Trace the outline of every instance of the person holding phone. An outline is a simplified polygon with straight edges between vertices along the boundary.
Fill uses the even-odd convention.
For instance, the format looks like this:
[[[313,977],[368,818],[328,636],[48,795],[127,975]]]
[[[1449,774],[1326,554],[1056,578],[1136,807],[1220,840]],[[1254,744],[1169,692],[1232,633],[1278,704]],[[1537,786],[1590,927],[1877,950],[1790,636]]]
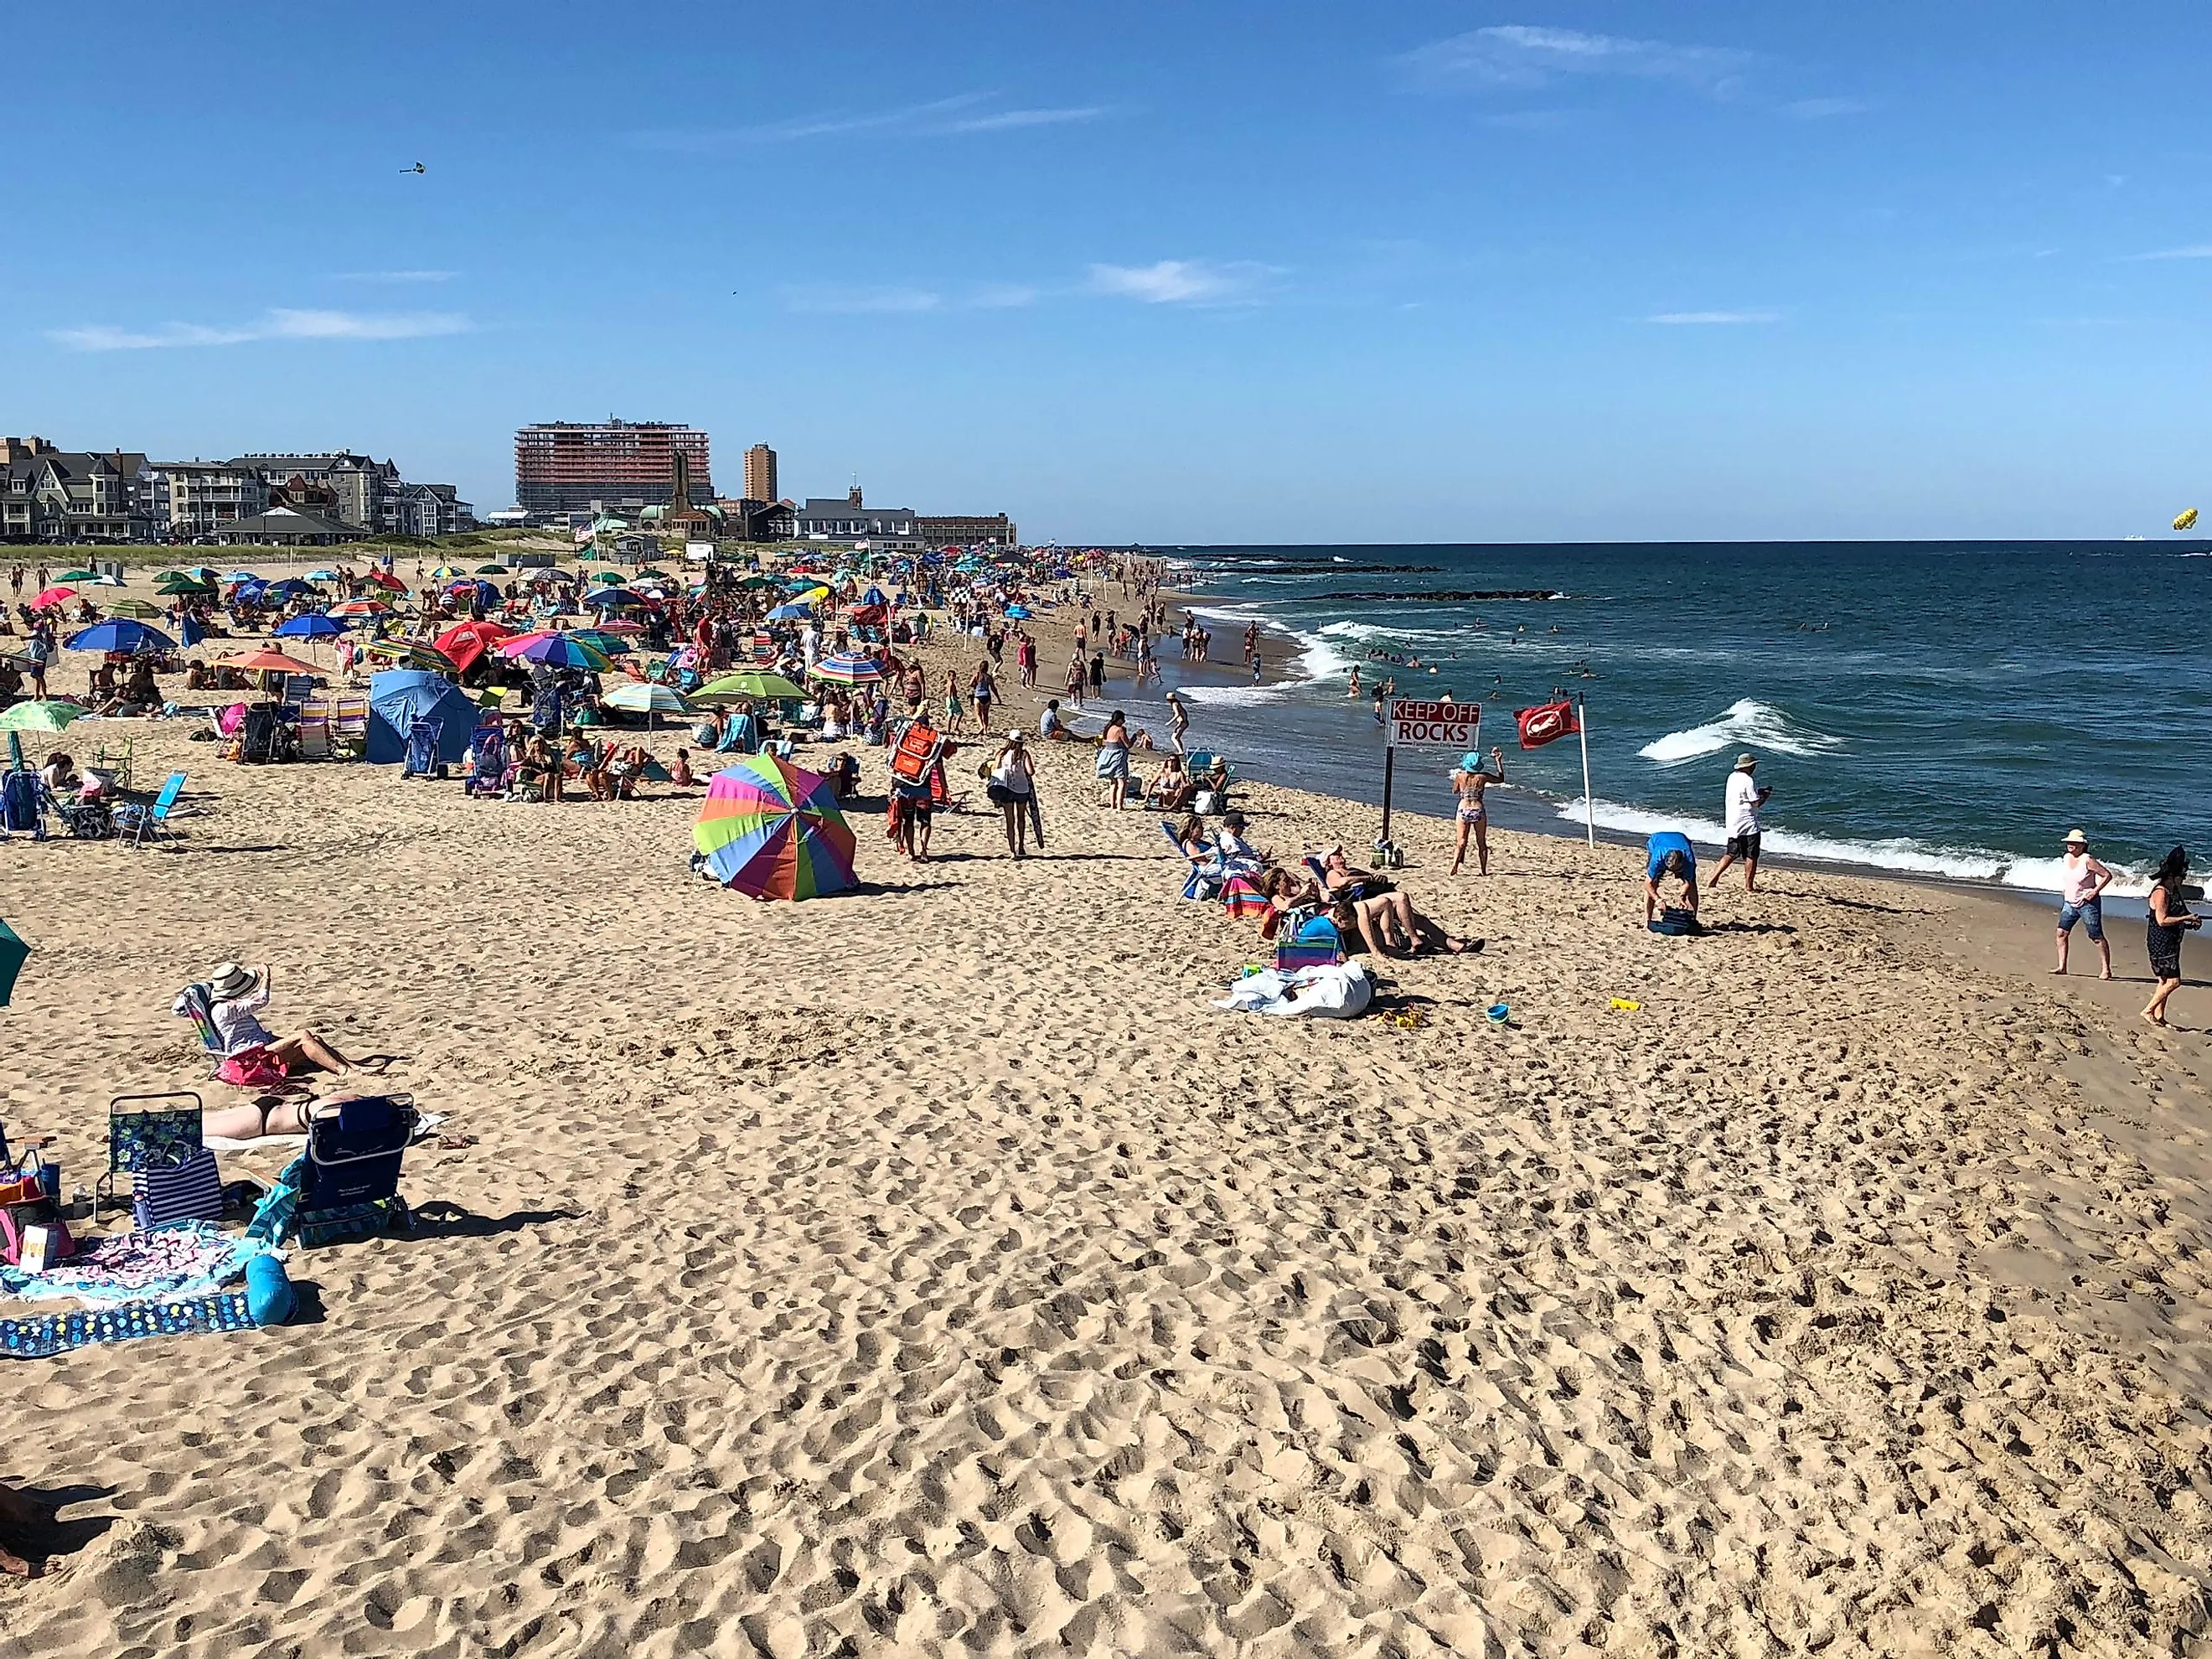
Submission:
[[[2190,862],[2185,847],[2175,846],[2160,864],[2148,900],[2147,951],[2157,987],[2142,1014],[2151,1024],[2166,1026],[2166,1003],[2182,981],[2180,961],[2183,934],[2201,929],[2203,920],[2189,910],[2185,900],[2191,890],[2185,883]]]
[[[1746,753],[1740,755],[1727,782],[1724,799],[1726,840],[1723,858],[1716,866],[1707,887],[1708,893],[1717,891],[1723,872],[1739,858],[1742,861],[1746,894],[1753,893],[1762,835],[1758,811],[1771,797],[1771,788],[1759,787],[1755,781],[1756,756]]]

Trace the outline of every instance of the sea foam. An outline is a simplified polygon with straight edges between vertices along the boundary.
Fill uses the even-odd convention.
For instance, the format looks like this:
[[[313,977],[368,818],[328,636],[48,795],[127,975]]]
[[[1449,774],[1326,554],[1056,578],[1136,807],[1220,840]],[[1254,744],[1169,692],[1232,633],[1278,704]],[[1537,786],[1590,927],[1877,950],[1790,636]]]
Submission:
[[[1729,748],[1763,750],[1802,757],[1833,752],[1844,747],[1844,741],[1807,727],[1771,706],[1749,698],[1735,702],[1717,719],[1685,730],[1668,733],[1644,745],[1638,752],[1644,757],[1664,766],[1678,765]]]

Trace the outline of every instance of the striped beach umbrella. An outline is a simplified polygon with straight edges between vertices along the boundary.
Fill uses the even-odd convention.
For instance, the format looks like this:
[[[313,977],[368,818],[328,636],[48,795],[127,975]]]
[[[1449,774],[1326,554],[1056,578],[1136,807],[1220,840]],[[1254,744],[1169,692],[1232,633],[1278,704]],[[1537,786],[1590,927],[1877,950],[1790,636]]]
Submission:
[[[840,653],[823,659],[811,670],[811,678],[838,684],[854,684],[874,682],[885,678],[884,671],[873,659],[856,653]]]
[[[367,641],[364,652],[372,658],[410,668],[447,674],[457,674],[459,670],[453,659],[440,650],[420,641],[406,639],[380,639]]]
[[[389,612],[392,607],[384,601],[367,599],[356,599],[341,602],[330,607],[327,614],[335,617],[369,617]]]
[[[854,886],[854,839],[827,779],[768,755],[744,757],[714,777],[694,832],[695,844],[715,877],[726,885],[757,899],[805,899]]]
[[[523,635],[502,642],[496,647],[500,654],[517,659],[568,668],[582,668],[604,672],[611,667],[610,659],[604,653],[560,632]]]
[[[608,708],[631,713],[645,713],[651,715],[685,714],[690,708],[683,696],[670,686],[649,682],[635,682],[620,686],[605,696],[603,701]]]
[[[131,599],[124,599],[113,602],[106,606],[109,616],[143,620],[159,617],[162,614],[160,609],[148,602]]]

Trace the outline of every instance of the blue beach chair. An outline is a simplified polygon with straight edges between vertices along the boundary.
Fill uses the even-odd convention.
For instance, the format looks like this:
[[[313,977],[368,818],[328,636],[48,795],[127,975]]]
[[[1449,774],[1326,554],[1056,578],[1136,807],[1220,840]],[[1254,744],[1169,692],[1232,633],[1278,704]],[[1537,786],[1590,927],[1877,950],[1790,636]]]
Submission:
[[[159,840],[174,811],[187,775],[179,770],[170,774],[152,802],[143,805],[124,805],[115,809],[114,817],[118,830],[131,836],[132,847],[142,847],[149,840]]]

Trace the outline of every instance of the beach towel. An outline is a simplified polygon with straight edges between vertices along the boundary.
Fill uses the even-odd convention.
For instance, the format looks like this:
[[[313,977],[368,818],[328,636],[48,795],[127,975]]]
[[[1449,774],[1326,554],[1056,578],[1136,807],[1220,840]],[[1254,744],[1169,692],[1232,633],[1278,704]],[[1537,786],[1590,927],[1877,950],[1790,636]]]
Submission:
[[[44,1358],[96,1344],[151,1336],[256,1328],[246,1291],[232,1291],[191,1299],[131,1302],[109,1309],[0,1321],[0,1356],[13,1358]]]
[[[216,1223],[189,1222],[153,1231],[117,1234],[91,1241],[66,1263],[36,1274],[0,1266],[0,1291],[25,1300],[71,1299],[93,1306],[207,1295],[243,1278],[248,1261],[270,1249],[258,1241],[225,1237]]]
[[[1231,875],[1223,886],[1220,897],[1231,919],[1242,920],[1269,912],[1273,906],[1254,882],[1243,874]]]
[[[1249,971],[1231,985],[1227,996],[1211,1004],[1218,1010],[1291,1017],[1352,1018],[1365,1012],[1374,991],[1362,963],[1349,962],[1331,966],[1318,966],[1291,972],[1265,969]]]

